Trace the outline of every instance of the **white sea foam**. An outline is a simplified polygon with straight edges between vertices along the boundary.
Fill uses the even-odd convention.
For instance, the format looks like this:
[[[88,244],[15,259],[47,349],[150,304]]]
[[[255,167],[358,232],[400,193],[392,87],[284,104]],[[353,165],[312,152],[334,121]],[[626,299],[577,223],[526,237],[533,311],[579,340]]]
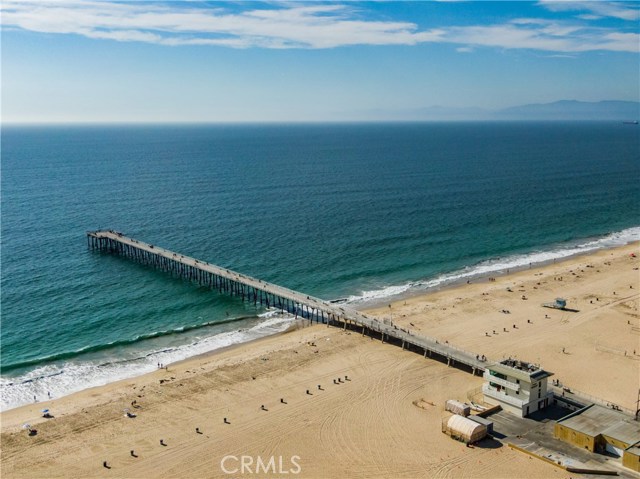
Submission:
[[[141,375],[157,369],[159,363],[165,365],[231,345],[241,343],[280,332],[288,328],[294,320],[292,316],[275,311],[270,311],[260,316],[265,319],[251,328],[226,332],[196,339],[189,344],[140,354],[134,359],[122,361],[118,360],[110,362],[99,361],[69,361],[59,365],[45,365],[30,371],[19,377],[0,377],[0,407],[2,411],[34,402],[34,396],[40,401],[48,400],[48,392],[55,399],[85,389]]]
[[[428,290],[479,277],[484,277],[494,274],[499,274],[509,270],[549,262],[592,251],[624,245],[633,242],[640,241],[640,227],[632,227],[600,238],[579,242],[558,245],[546,251],[536,251],[483,261],[475,266],[471,266],[427,280],[411,282],[400,285],[393,285],[374,290],[364,291],[359,294],[348,297],[348,302],[354,304],[372,302],[401,295],[408,292]]]

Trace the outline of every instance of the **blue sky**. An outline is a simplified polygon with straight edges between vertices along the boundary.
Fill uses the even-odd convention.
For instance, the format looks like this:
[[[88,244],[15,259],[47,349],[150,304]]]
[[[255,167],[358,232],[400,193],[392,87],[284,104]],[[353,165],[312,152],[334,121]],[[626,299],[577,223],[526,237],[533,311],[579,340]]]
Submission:
[[[180,2],[84,0],[54,1],[2,0],[2,122],[226,122],[375,120],[391,113],[435,106],[496,109],[528,103],[544,103],[564,99],[588,101],[613,100],[639,100],[640,68],[639,43],[640,3],[634,2],[565,1],[505,2],[216,2],[195,0]]]

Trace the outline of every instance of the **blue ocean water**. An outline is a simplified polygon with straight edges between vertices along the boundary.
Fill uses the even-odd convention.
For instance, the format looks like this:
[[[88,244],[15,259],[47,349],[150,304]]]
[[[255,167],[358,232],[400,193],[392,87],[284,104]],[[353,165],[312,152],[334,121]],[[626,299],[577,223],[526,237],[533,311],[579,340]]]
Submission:
[[[88,250],[85,232],[105,227],[172,250],[327,299],[348,298],[355,305],[401,293],[411,293],[456,280],[640,239],[640,148],[638,127],[613,123],[506,123],[271,125],[2,127],[2,270],[1,389],[3,410],[52,394],[55,398],[73,391],[154,370],[157,362],[165,363],[283,329],[290,321],[127,260]]]

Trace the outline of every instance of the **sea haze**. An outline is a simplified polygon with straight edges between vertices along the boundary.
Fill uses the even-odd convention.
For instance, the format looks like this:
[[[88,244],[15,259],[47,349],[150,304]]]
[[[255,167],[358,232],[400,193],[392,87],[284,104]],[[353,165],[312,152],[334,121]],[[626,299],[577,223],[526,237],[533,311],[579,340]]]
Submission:
[[[206,126],[2,127],[2,375],[0,379],[3,410],[52,394],[59,395],[153,370],[159,362],[169,362],[283,329],[291,321],[152,269],[88,249],[85,231],[102,228],[114,229],[138,239],[326,299],[348,298],[356,307],[397,294],[415,292],[459,280],[639,239],[640,160],[638,126],[608,123],[499,123],[446,123]]]

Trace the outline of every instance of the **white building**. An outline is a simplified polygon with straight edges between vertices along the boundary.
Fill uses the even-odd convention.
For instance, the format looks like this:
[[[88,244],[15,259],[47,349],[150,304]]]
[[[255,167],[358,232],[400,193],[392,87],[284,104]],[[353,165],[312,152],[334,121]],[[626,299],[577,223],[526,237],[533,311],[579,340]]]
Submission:
[[[547,406],[553,398],[553,393],[547,390],[547,378],[554,375],[533,364],[517,360],[508,359],[485,368],[484,377],[485,381],[482,387],[486,403],[500,405],[503,409],[519,416],[524,417]]]

